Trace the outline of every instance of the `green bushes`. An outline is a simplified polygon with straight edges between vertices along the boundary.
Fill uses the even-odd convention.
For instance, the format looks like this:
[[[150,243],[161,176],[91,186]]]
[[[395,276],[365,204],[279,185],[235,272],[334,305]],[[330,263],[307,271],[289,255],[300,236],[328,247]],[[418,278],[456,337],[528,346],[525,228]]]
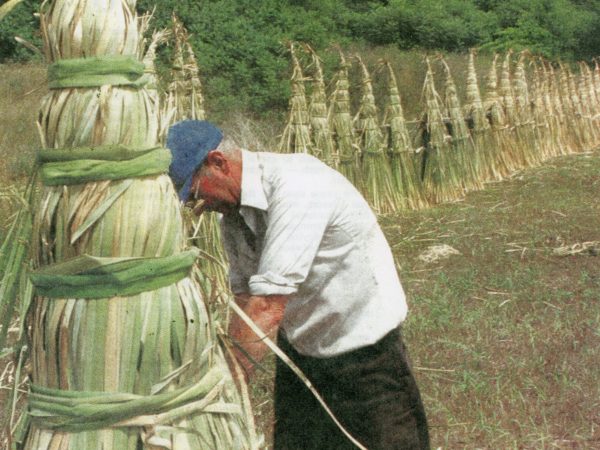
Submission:
[[[206,95],[208,110],[212,117],[221,116],[232,110],[242,110],[268,117],[270,113],[285,110],[289,94],[289,58],[286,52],[286,42],[291,40],[305,42],[321,54],[335,43],[345,46],[386,45],[400,48],[448,51],[465,51],[472,46],[494,51],[528,48],[536,54],[565,60],[588,59],[600,55],[600,35],[596,31],[600,25],[600,3],[580,0],[270,0],[139,0],[139,11],[155,11],[154,25],[160,29],[169,25],[172,13],[176,14],[192,34],[192,43],[198,57]],[[40,0],[24,0],[0,25],[0,61],[32,59],[35,53],[15,43],[14,36],[18,35],[38,45],[37,20],[32,14],[39,8]],[[168,62],[170,49],[162,50],[163,61]],[[325,62],[325,71],[333,68]]]

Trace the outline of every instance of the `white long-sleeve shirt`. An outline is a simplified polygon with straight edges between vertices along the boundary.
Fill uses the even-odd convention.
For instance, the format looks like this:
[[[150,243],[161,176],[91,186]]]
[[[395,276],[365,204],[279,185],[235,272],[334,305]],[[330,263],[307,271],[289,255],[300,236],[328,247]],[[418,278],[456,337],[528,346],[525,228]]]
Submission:
[[[224,245],[229,257],[231,286],[234,293],[248,293],[259,296],[280,295],[289,296],[281,326],[291,344],[302,354],[317,357],[330,357],[374,343],[404,320],[407,313],[405,296],[396,271],[391,251],[373,213],[365,200],[346,178],[312,156],[301,154],[256,153],[242,150],[242,178],[240,216],[226,214],[221,221]]]

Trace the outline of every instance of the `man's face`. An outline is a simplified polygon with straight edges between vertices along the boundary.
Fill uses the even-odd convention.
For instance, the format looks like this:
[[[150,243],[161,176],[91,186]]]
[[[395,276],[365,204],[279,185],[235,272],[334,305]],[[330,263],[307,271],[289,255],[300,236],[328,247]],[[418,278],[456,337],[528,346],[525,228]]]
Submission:
[[[194,209],[195,214],[201,214],[204,210],[220,212],[226,214],[238,208],[240,197],[240,187],[233,176],[226,161],[220,159],[209,158],[193,176],[191,190],[191,198],[204,201],[203,206]]]

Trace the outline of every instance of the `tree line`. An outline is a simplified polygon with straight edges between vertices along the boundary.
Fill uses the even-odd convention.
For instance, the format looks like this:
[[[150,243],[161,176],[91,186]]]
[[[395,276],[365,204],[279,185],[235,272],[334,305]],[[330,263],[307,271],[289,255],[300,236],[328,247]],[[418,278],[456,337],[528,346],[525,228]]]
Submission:
[[[417,49],[459,52],[475,47],[484,51],[529,50],[550,59],[567,61],[588,60],[600,54],[600,0],[286,0],[139,0],[136,7],[141,11],[154,11],[155,28],[169,27],[173,12],[177,15],[192,35],[192,44],[198,56],[208,98],[218,98],[218,109],[238,108],[259,113],[285,110],[289,93],[289,60],[285,43],[289,41],[306,42],[319,51],[336,43],[343,46],[361,45],[392,46],[401,49]],[[37,46],[41,45],[35,13],[39,8],[41,0],[25,0],[0,23],[0,62],[23,61],[39,58],[33,51],[17,43],[14,39],[15,34]],[[164,61],[168,61],[169,48],[161,53]]]

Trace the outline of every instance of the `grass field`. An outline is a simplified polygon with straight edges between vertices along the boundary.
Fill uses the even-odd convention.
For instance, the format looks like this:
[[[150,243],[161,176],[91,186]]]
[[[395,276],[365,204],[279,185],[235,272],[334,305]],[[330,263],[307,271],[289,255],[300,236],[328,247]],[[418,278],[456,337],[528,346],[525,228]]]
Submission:
[[[592,252],[569,256],[557,256],[553,249],[590,241],[600,241],[600,152],[555,159],[539,168],[519,173],[509,180],[489,185],[484,191],[469,194],[464,201],[425,210],[381,217],[381,223],[392,247],[411,310],[405,326],[405,338],[428,413],[433,446],[451,449],[475,448],[498,449],[600,449],[600,254]],[[12,186],[22,186],[39,142],[33,124],[42,90],[31,91],[44,83],[44,73],[41,67],[1,67],[0,117],[3,121],[0,137],[0,194]],[[272,418],[272,357],[252,385],[257,420],[269,443]],[[447,244],[461,253],[428,264],[418,258],[431,246]],[[12,202],[0,196],[0,236],[10,214]]]

